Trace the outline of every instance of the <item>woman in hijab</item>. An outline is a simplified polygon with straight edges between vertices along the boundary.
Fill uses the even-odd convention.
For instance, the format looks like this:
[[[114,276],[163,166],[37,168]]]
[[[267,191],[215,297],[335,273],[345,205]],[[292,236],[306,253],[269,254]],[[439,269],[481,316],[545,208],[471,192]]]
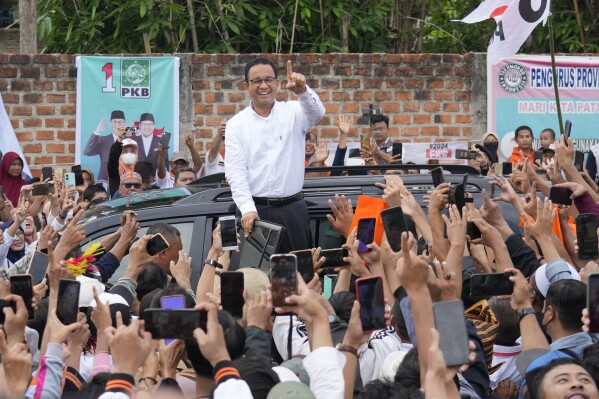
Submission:
[[[0,184],[3,188],[6,196],[11,202],[13,206],[17,206],[22,186],[26,184],[26,182],[21,176],[23,168],[23,162],[20,156],[14,152],[7,152],[3,157],[0,166]]]
[[[19,227],[15,235],[14,240],[10,246],[7,256],[7,264],[8,268],[9,268],[26,255],[26,245],[23,228]]]

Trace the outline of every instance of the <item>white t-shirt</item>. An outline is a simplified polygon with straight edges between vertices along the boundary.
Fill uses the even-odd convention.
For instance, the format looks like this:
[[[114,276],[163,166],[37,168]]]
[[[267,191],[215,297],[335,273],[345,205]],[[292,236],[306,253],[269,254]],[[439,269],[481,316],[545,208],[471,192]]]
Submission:
[[[155,175],[154,183],[161,189],[165,189],[174,187],[175,180],[173,175],[168,171],[166,171],[166,175],[165,175],[164,179],[160,179],[158,175],[158,170]]]
[[[225,173],[224,159],[219,152],[213,162],[209,162],[209,151],[205,157],[205,176],[212,175],[218,173]]]

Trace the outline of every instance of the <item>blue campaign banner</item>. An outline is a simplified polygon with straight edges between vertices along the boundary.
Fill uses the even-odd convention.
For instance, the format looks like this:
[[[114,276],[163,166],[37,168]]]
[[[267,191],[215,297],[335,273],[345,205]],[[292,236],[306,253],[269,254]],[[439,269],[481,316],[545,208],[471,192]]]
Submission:
[[[110,148],[115,141],[118,130],[125,128],[128,136],[138,142],[138,160],[151,162],[155,169],[158,152],[157,144],[165,133],[170,133],[169,150],[169,159],[174,151],[178,151],[179,138],[179,57],[124,57],[80,56],[76,58],[77,76],[76,163],[91,170],[98,182],[107,182],[106,166]]]
[[[514,131],[518,126],[525,125],[531,127],[537,141],[541,131],[547,128],[553,129],[559,138],[560,132],[558,121],[550,56],[528,56],[524,55],[506,59],[495,65],[488,65],[488,131],[496,132],[500,138],[502,155],[508,158],[516,144],[514,140]],[[599,57],[577,56],[557,56],[556,61],[557,78],[563,121],[570,120],[573,124],[571,136],[575,141],[577,149],[584,151],[599,141]]]

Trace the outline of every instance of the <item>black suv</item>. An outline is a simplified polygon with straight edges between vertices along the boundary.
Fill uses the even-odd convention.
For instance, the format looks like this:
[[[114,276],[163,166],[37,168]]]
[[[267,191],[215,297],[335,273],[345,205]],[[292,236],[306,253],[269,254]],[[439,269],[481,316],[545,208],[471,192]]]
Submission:
[[[125,210],[131,209],[137,213],[137,218],[142,228],[139,234],[144,234],[148,227],[158,222],[165,222],[179,229],[182,236],[183,250],[189,253],[193,260],[192,287],[196,285],[203,267],[203,263],[211,244],[211,234],[219,216],[235,215],[236,208],[231,195],[230,187],[220,178],[211,177],[212,182],[207,183],[201,179],[189,186],[159,191],[150,191],[128,198],[123,198],[107,202],[92,210],[88,211],[83,220],[88,241],[95,242],[118,229],[120,222],[120,214]],[[310,214],[310,224],[314,246],[324,248],[338,248],[344,241],[331,227],[325,215],[332,213],[327,201],[337,194],[350,198],[354,207],[360,195],[381,197],[383,191],[374,184],[378,182],[384,183],[384,177],[380,175],[363,175],[361,176],[349,176],[305,178],[303,191]],[[402,175],[405,186],[409,189],[422,207],[426,206],[423,198],[433,187],[430,174]],[[466,189],[474,198],[475,206],[480,207],[482,203],[482,189],[490,190],[489,179],[474,173],[472,168],[462,169],[470,172]],[[504,217],[515,231],[519,231],[519,216],[511,205],[502,203]],[[445,176],[446,181],[454,185],[463,182],[464,174],[451,174]],[[110,281],[114,282],[124,273],[126,258]],[[233,257],[231,270],[238,268],[238,257]],[[414,169],[420,166],[409,165]]]

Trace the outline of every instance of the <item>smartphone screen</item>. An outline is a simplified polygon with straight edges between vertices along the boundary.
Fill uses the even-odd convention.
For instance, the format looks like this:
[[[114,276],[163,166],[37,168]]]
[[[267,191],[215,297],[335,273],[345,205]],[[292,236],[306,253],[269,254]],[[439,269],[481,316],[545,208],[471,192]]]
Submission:
[[[472,221],[468,221],[467,224],[467,234],[470,238],[470,240],[473,240],[481,238],[481,233],[477,226]]]
[[[0,185],[0,195],[3,200],[4,198],[4,193],[5,195],[3,187]]]
[[[537,161],[542,162],[542,156],[543,152],[540,150],[538,150],[534,152],[534,159],[535,163]]]
[[[270,267],[271,287],[273,306],[276,307],[285,307],[289,306],[285,301],[286,298],[297,293],[297,257],[292,254],[276,254],[271,256],[270,261]]]
[[[572,200],[571,198],[572,192],[569,188],[561,187],[551,187],[550,192],[549,198],[553,204],[558,205],[572,205]]]
[[[24,275],[16,275],[10,276],[11,293],[22,297],[28,312],[29,320],[34,319],[34,312],[32,303],[33,297],[33,289],[32,276],[28,274]]]
[[[571,135],[572,123],[570,120],[566,120],[565,122],[564,137],[565,140],[564,141],[565,145],[568,146],[568,139],[569,139]]]
[[[171,296],[165,296],[161,298],[161,308],[164,309],[184,309],[185,307],[185,299],[183,295],[173,295]]]
[[[14,313],[16,313],[16,303],[11,301],[3,300],[5,299],[0,299],[0,324],[4,324],[5,323],[5,319],[4,308],[9,307],[13,310]]]
[[[579,172],[583,172],[584,154],[582,151],[577,150],[575,151],[574,160],[574,164],[576,168]]]
[[[432,170],[431,169],[431,174],[433,182],[433,184],[435,188],[441,184],[445,182],[443,168],[439,167]]]
[[[41,196],[50,194],[54,194],[55,190],[54,189],[54,185],[45,183],[40,183],[42,184],[36,184],[32,186],[32,195],[35,196]]]
[[[509,280],[510,274],[506,273],[476,273],[471,276],[470,285],[470,296],[481,296],[488,297],[502,295],[512,295],[514,283]]]
[[[75,174],[73,173],[66,173],[65,175],[64,173],[65,187],[66,188],[75,188],[76,184],[75,183]]]
[[[207,312],[193,309],[146,309],[144,312],[144,326],[145,330],[151,333],[153,339],[164,339],[168,338],[175,339],[185,339],[193,336],[193,333],[196,328],[202,328],[205,332],[207,320]]]
[[[436,328],[440,336],[440,348],[444,356],[445,362],[447,366],[458,366],[468,363],[469,348],[468,343],[468,337],[466,329],[463,304],[461,300],[438,302],[433,304],[433,310]]]
[[[44,181],[44,182],[50,179],[51,181],[53,172],[52,169],[52,167],[43,167],[42,170],[42,181]]]
[[[367,245],[372,243],[374,240],[374,235],[376,223],[376,218],[365,218],[358,221],[357,230],[357,238],[359,242],[358,252],[369,252]]]
[[[499,176],[503,175],[503,163],[496,163],[494,167],[494,171],[495,175]]]
[[[243,307],[245,302],[243,297],[244,285],[244,274],[241,272],[221,272],[220,280],[221,282],[221,302],[223,309],[227,311],[237,318],[242,318],[243,314]]]
[[[381,211],[381,216],[386,236],[391,248],[395,252],[399,252],[401,249],[401,233],[408,231],[408,229],[403,212],[400,206],[397,206]]]
[[[59,283],[58,298],[58,304],[56,312],[59,319],[64,325],[68,325],[77,322],[79,298],[80,284],[78,281],[72,280],[61,279]]]
[[[169,245],[168,243],[162,235],[162,234],[158,233],[151,238],[150,239],[147,244],[147,251],[150,256],[156,255],[168,249]]]
[[[355,290],[357,298],[360,304],[360,317],[363,331],[371,331],[385,328],[386,324],[384,315],[385,311],[385,303],[384,298],[382,278],[378,276],[372,277],[360,278],[355,281]]]
[[[291,252],[297,257],[297,270],[300,274],[306,283],[312,280],[314,276],[314,273],[312,257],[312,252],[309,250],[303,250],[301,251],[295,251]]]
[[[402,155],[403,148],[403,144],[401,143],[393,143],[392,152],[392,156]]]
[[[236,220],[235,216],[228,216],[219,218],[219,222],[221,231],[222,249],[225,250],[238,250],[237,235],[236,224]]]
[[[164,132],[162,136],[161,137],[161,142],[160,140],[161,145],[165,148],[169,147],[169,145],[171,137],[171,133],[169,132]]]
[[[40,284],[45,277],[49,263],[49,259],[48,255],[42,252],[36,251],[33,256],[31,262],[29,266],[28,273],[32,276],[33,284],[34,285]]]
[[[416,225],[414,220],[411,216],[407,215],[404,214],[404,217],[408,232],[409,230],[417,240],[418,236]]]
[[[76,186],[81,186],[85,184],[82,172],[74,172],[74,174],[75,182]]]
[[[345,248],[337,248],[333,249],[329,249],[321,250],[321,256],[325,257],[325,262],[322,267],[325,268],[331,268],[349,266],[349,263],[344,261],[343,259],[349,256],[349,251]]]
[[[512,174],[513,166],[514,165],[510,162],[503,162],[502,171],[502,175],[506,175],[505,176]]]
[[[361,147],[366,147],[370,145],[370,135],[368,134],[366,134],[361,136]]]
[[[582,260],[593,260],[599,258],[599,254],[597,230],[597,219],[595,214],[588,213],[586,214],[581,214],[577,215],[575,220],[576,224],[576,228],[578,249],[578,257]]]
[[[73,165],[71,168],[71,172],[74,173],[80,173],[82,170],[81,165]]]

